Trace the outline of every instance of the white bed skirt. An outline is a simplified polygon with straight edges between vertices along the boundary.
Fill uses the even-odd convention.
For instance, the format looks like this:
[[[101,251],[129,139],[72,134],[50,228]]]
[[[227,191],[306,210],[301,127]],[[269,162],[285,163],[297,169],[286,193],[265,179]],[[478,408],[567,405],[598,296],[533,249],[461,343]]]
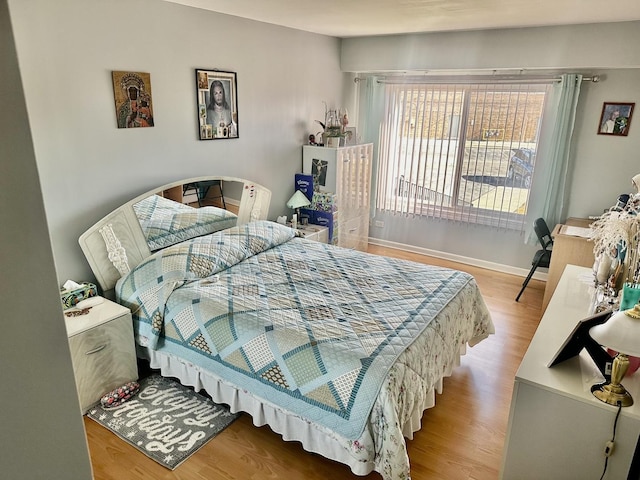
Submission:
[[[212,373],[173,355],[138,346],[138,356],[149,360],[151,368],[160,370],[163,376],[178,378],[182,384],[192,386],[196,391],[205,390],[215,402],[229,405],[231,412],[246,412],[252,417],[254,426],[269,425],[272,430],[281,435],[285,441],[300,441],[305,450],[316,453],[326,458],[348,465],[354,474],[364,476],[374,470],[381,472],[382,468],[373,456],[365,453],[379,451],[380,447],[375,445],[370,429],[366,428],[361,438],[355,442],[359,445],[368,447],[355,454],[353,447],[354,441],[347,439],[324,427],[306,420],[279,407],[254,396],[249,392],[226,382]],[[421,420],[425,410],[435,405],[435,394],[442,392],[443,378],[451,375],[452,371],[460,362],[460,356],[466,352],[465,345],[462,345],[456,359],[447,363],[448,367],[423,398],[423,402],[415,402],[410,411],[401,416],[407,419],[401,426],[402,434],[412,440],[413,433],[421,429]],[[403,452],[397,453],[407,455],[405,440],[401,439]]]

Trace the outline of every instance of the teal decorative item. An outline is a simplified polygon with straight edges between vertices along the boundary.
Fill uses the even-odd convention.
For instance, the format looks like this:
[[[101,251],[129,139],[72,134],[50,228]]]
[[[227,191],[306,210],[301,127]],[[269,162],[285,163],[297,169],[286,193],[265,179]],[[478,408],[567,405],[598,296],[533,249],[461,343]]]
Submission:
[[[632,309],[634,306],[640,302],[640,284],[630,283],[625,283],[623,286],[620,308],[621,311]]]

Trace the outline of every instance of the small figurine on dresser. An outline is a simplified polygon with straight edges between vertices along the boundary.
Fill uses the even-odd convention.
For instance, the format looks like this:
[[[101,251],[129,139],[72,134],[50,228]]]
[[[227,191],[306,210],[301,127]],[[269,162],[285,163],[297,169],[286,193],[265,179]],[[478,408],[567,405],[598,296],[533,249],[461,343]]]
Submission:
[[[347,125],[349,124],[348,111],[345,109],[341,116],[341,119],[342,133],[345,133],[346,131]]]

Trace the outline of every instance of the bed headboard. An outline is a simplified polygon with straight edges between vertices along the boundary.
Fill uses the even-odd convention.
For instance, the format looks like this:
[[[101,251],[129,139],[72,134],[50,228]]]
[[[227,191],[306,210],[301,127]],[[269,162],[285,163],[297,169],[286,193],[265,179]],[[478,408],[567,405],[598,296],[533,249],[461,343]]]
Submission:
[[[260,185],[241,178],[221,176],[208,176],[181,180],[164,185],[138,196],[111,212],[82,234],[79,239],[80,246],[101,288],[105,291],[111,290],[122,275],[136,266],[151,254],[146,239],[132,205],[151,195],[172,190],[187,184],[217,180],[222,181],[222,185],[233,184],[235,193],[241,188],[241,196],[238,208],[238,225],[267,218],[271,196],[271,191]]]

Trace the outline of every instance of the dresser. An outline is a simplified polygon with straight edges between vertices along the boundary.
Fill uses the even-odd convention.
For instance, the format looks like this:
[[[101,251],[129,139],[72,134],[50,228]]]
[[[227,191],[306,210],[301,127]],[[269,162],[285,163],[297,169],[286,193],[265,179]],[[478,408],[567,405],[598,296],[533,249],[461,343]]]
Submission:
[[[337,200],[337,223],[333,229],[333,233],[338,239],[332,243],[342,247],[366,251],[368,244],[370,209],[371,183],[373,144],[362,144],[352,146],[335,148],[311,146],[303,146],[302,173],[314,175],[314,190],[335,193]]]
[[[593,276],[591,268],[567,264],[536,332],[516,373],[504,449],[501,476],[502,480],[538,480],[543,479],[566,480],[598,479],[604,468],[606,443],[612,438],[613,426],[618,408],[601,402],[590,393],[590,386],[604,380],[589,355],[584,350],[577,356],[551,367],[547,366],[577,323],[591,314],[593,298]],[[617,423],[615,446],[609,459],[605,480],[626,479],[640,432],[640,372],[624,378],[622,383],[633,396],[636,403],[632,406],[623,408]]]
[[[65,321],[80,404],[83,414],[106,393],[130,381],[138,380],[138,373],[131,314],[128,308],[105,299],[104,302],[91,308],[87,314],[75,316],[65,316]]]

